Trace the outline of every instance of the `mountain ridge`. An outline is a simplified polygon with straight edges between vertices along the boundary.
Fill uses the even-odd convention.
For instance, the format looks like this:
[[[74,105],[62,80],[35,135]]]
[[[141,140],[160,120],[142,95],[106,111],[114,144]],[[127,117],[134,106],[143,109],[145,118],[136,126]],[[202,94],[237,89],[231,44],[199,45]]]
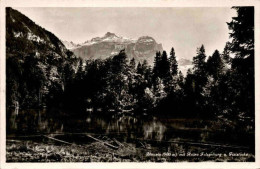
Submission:
[[[19,102],[21,107],[33,107],[38,106],[40,101],[44,96],[48,95],[51,90],[57,90],[64,90],[65,83],[64,74],[64,70],[69,64],[71,71],[75,71],[77,59],[71,51],[66,48],[59,38],[52,33],[38,25],[28,17],[16,10],[9,7],[6,10],[6,72],[8,88],[7,89],[8,94],[7,103],[12,106],[16,100]]]
[[[66,47],[70,50],[75,53],[75,55],[79,57],[87,60],[90,59],[105,59],[111,56],[118,54],[119,51],[125,47],[127,55],[129,59],[134,58],[138,62],[142,62],[147,59],[147,63],[151,66],[153,66],[154,59],[156,51],[158,50],[162,52],[163,49],[161,44],[160,44],[154,45],[154,44],[155,40],[155,39],[149,36],[142,36],[137,39],[129,38],[124,37],[116,35],[115,33],[108,32],[101,37],[95,37],[82,43],[75,43],[71,41],[62,41]],[[87,48],[87,53],[89,49],[89,48],[93,50],[94,46],[101,44],[105,44],[103,43],[108,43],[112,44],[112,49],[114,44],[114,48],[116,48],[116,49],[105,52],[104,52],[103,56],[98,57],[96,56],[90,57],[85,55],[84,52],[84,48]],[[192,66],[192,61],[188,59],[182,58],[177,58],[179,68],[183,73],[185,75],[188,69],[193,67]],[[150,46],[148,45],[155,46],[154,51],[153,49],[151,53],[150,51],[144,48]],[[96,51],[103,50],[102,48],[106,45],[102,45],[100,48],[98,47],[95,49]],[[147,55],[143,58],[142,55]],[[137,49],[137,51],[133,50]]]
[[[73,52],[77,56],[81,58],[86,60],[91,59],[105,59],[109,57],[119,53],[120,50],[125,49],[127,55],[129,59],[134,58],[138,62],[142,62],[147,59],[148,63],[148,64],[153,65],[154,58],[155,54],[157,51],[161,51],[162,53],[163,49],[162,44],[158,43],[157,43],[155,39],[149,36],[142,36],[137,39],[128,38],[116,35],[115,33],[107,32],[104,36],[100,37],[96,37],[79,44],[73,43],[74,42],[63,41],[64,45]]]
[[[63,57],[67,57],[67,53],[69,52],[59,38],[52,33],[38,25],[33,21],[29,18],[18,11],[9,7],[6,10],[6,35],[7,57],[18,52],[25,54],[29,51],[36,53],[45,53],[45,49],[53,53],[57,56]]]

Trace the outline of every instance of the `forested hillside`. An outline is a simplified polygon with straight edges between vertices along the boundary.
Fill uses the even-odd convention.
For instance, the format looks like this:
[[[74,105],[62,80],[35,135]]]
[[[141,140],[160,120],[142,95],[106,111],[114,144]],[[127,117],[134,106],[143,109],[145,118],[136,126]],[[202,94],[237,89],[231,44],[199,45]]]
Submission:
[[[63,92],[66,81],[66,68],[69,67],[76,69],[77,65],[77,60],[73,54],[73,53],[66,49],[62,42],[54,35],[52,33],[37,25],[28,18],[19,12],[11,8],[6,8],[6,52],[7,98],[7,106],[11,107],[18,102],[21,108],[33,108],[45,106],[49,103],[55,101],[55,97]]]

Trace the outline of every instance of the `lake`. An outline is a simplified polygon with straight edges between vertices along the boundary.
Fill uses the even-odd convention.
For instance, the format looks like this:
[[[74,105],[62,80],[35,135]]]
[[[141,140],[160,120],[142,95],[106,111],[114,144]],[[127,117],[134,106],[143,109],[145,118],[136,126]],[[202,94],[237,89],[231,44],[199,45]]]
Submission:
[[[7,138],[16,137],[27,137],[35,135],[48,134],[46,135],[53,134],[58,138],[71,142],[81,144],[87,140],[81,136],[85,134],[100,135],[109,137],[113,137],[125,142],[135,142],[138,140],[150,142],[180,142],[203,143],[218,144],[240,146],[253,147],[254,141],[252,134],[247,134],[241,135],[241,133],[229,133],[232,132],[224,128],[219,127],[217,122],[213,120],[191,119],[171,118],[167,118],[144,115],[135,115],[132,113],[115,113],[115,115],[107,115],[107,112],[91,112],[93,113],[81,112],[79,116],[75,115],[75,118],[65,115],[68,114],[55,109],[49,110],[45,109],[41,110],[34,109],[20,110],[18,114],[15,110],[9,109],[7,116]]]

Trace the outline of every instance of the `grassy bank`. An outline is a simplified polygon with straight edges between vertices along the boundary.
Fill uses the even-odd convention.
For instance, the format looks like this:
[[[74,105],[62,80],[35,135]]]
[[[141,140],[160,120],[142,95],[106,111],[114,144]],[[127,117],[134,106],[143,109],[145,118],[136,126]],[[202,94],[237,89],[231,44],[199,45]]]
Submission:
[[[48,142],[50,143],[42,143],[30,141],[12,140],[7,141],[6,154],[7,162],[176,162],[187,161],[191,162],[202,161],[217,161],[221,162],[226,161],[230,162],[232,161],[236,162],[253,161],[255,160],[254,155],[248,151],[236,149],[228,149],[223,147],[195,146],[190,145],[189,147],[179,144],[170,144],[166,146],[158,144],[148,144],[144,142],[138,142],[131,144],[114,140],[114,142],[104,142],[94,141],[86,145],[67,144]],[[108,145],[116,145],[113,147]]]

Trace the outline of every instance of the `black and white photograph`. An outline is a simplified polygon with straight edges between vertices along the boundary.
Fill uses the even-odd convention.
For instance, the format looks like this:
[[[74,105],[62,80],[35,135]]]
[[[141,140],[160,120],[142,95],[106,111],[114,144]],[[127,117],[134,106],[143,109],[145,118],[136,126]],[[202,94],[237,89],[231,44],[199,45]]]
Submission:
[[[256,110],[255,93],[256,89],[255,76],[255,6],[231,6],[220,7],[58,7],[26,7],[8,6],[4,7],[5,19],[5,111],[5,129],[5,163],[50,163],[54,162],[113,163],[136,163],[151,162],[156,163],[203,162],[256,162],[255,121]]]

